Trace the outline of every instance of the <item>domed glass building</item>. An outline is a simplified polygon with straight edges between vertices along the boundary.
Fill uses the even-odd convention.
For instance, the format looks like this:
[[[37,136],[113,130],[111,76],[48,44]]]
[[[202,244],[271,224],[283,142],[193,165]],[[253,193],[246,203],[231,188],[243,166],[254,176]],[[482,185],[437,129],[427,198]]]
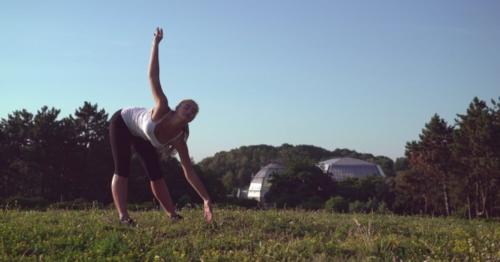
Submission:
[[[328,174],[335,180],[339,181],[344,180],[348,178],[362,178],[373,175],[378,176],[385,176],[383,171],[379,165],[375,164],[365,161],[357,159],[351,158],[345,157],[347,158],[335,158],[320,162],[317,166],[322,169],[324,173]]]
[[[257,174],[253,177],[249,187],[248,192],[247,198],[251,199],[255,199],[260,202],[264,200],[265,194],[268,192],[271,185],[269,181],[270,177],[274,174],[283,172],[286,168],[282,165],[277,163],[271,163],[259,170]]]

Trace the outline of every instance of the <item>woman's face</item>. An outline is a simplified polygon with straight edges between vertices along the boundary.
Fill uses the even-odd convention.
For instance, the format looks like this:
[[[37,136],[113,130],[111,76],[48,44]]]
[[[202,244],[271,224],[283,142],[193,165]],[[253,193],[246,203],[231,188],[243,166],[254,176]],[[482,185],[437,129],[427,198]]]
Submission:
[[[196,116],[198,112],[198,107],[196,103],[194,101],[190,100],[186,100],[186,101],[181,102],[176,110],[178,114],[188,122],[191,122]]]

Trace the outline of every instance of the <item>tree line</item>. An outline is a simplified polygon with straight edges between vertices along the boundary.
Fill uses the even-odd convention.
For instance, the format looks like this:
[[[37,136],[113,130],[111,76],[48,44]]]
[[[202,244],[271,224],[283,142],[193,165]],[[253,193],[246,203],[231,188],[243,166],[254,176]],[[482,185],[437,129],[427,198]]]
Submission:
[[[83,105],[75,110],[74,114],[61,118],[59,109],[43,107],[34,114],[24,109],[15,111],[0,121],[0,200],[5,203],[16,201],[22,202],[27,205],[40,205],[57,202],[77,201],[82,202],[97,201],[103,204],[111,204],[110,182],[113,175],[113,163],[108,134],[109,114],[95,104],[85,101]],[[182,174],[180,165],[176,158],[172,158],[167,152],[161,152],[161,168],[167,180],[173,198],[182,202],[199,201],[195,191],[190,187]],[[153,197],[139,161],[134,154],[132,158],[131,171],[132,175],[129,179],[129,198],[131,202],[137,202],[152,201]],[[226,195],[222,186],[216,179],[209,178],[210,174],[204,173],[199,167],[195,166],[202,180],[204,180],[211,194],[217,200]]]
[[[499,101],[492,100],[492,107],[488,106],[486,102],[475,97],[470,104],[465,114],[458,114],[454,124],[450,125],[436,113],[423,128],[418,140],[407,143],[405,155],[408,161],[408,168],[399,172],[395,179],[395,191],[402,196],[396,204],[395,209],[400,210],[433,214],[449,215],[454,212],[458,212],[470,218],[483,217],[500,216],[500,105]]]
[[[0,121],[0,170],[1,174],[0,197],[4,198],[16,196],[38,197],[51,201],[74,199],[78,198],[93,199],[110,199],[103,191],[108,191],[109,178],[113,171],[108,161],[112,161],[108,144],[106,140],[108,114],[102,109],[98,109],[96,105],[85,102],[83,106],[77,109],[73,115],[58,120],[60,110],[45,106],[33,114],[24,109],[15,111]]]
[[[320,208],[327,206],[341,212],[354,211],[386,210],[401,214],[459,215],[470,218],[500,216],[500,196],[499,192],[500,174],[500,106],[498,101],[492,100],[492,106],[475,97],[464,114],[459,114],[453,125],[449,125],[436,113],[424,127],[418,140],[407,143],[404,157],[393,160],[384,156],[376,156],[347,149],[336,149],[332,151],[310,145],[294,145],[284,144],[277,147],[266,145],[243,146],[234,150],[220,152],[197,163],[195,168],[214,199],[220,203],[230,203],[238,188],[248,187],[253,175],[272,161],[277,161],[288,167],[284,173],[274,177],[268,199],[278,207]],[[38,198],[49,203],[65,201],[95,201],[106,204],[111,203],[110,182],[113,172],[113,164],[108,138],[109,114],[95,104],[86,102],[71,115],[60,118],[60,110],[44,106],[34,114],[23,109],[15,111],[0,121],[0,199],[6,203],[9,199]],[[351,157],[379,164],[387,177],[373,177],[361,180],[353,179],[334,181],[327,179],[315,163],[335,157]],[[178,161],[165,152],[161,152],[161,166],[174,200],[182,204],[200,200],[184,178]],[[132,175],[129,180],[130,202],[152,201],[153,197],[139,162],[134,155],[132,159]]]
[[[274,175],[267,199],[279,207],[290,207],[317,208],[328,203],[334,210],[357,211],[361,210],[386,209],[399,214],[455,215],[467,218],[500,216],[500,146],[500,101],[492,100],[490,105],[476,97],[472,100],[464,114],[458,114],[454,124],[450,125],[436,113],[424,127],[418,140],[407,142],[404,156],[394,161],[384,156],[375,156],[371,154],[363,154],[347,149],[336,149],[332,151],[309,145],[292,146],[287,144],[277,147],[263,145],[242,147],[226,152],[220,152],[200,162],[200,166],[205,170],[218,174],[227,191],[233,193],[236,188],[248,186],[252,177],[262,167],[272,161],[279,161],[287,167],[286,172]],[[353,157],[380,165],[387,176],[383,179],[374,177],[361,180],[351,179],[344,181],[325,180],[320,170],[314,165],[318,162],[335,157]]]

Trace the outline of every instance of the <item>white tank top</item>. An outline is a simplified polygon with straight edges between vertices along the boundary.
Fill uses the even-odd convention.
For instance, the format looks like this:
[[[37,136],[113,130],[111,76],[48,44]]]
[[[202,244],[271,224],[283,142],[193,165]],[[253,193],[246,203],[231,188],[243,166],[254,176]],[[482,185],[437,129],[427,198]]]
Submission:
[[[157,124],[163,120],[166,116],[166,113],[161,119],[156,122],[152,120],[152,109],[143,108],[139,108],[123,108],[121,111],[121,115],[124,121],[130,132],[134,135],[142,138],[151,142],[154,147],[160,147],[168,145],[171,142],[175,140],[182,135],[182,132],[171,140],[165,144],[161,144],[156,137],[154,133],[155,128]]]

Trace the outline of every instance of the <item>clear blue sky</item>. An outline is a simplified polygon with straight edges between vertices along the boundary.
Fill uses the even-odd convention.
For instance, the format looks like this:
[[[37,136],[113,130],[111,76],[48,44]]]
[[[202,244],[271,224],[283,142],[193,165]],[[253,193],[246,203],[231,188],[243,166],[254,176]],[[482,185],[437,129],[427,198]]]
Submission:
[[[395,158],[403,155],[406,142],[417,138],[425,124],[435,112],[453,124],[456,113],[463,113],[474,96],[487,100],[500,96],[500,1],[217,1],[1,1],[0,6],[0,119],[15,110],[25,108],[34,113],[43,105],[53,106],[62,110],[61,117],[69,115],[86,100],[95,103],[111,113],[124,106],[153,106],[146,74],[153,31],[156,26],[162,26],[166,34],[160,50],[161,81],[172,106],[184,98],[194,98],[200,105],[200,114],[191,125],[190,150],[196,162],[221,150],[229,150],[243,145],[266,144],[278,146],[284,143],[316,145],[329,150],[343,148]]]

